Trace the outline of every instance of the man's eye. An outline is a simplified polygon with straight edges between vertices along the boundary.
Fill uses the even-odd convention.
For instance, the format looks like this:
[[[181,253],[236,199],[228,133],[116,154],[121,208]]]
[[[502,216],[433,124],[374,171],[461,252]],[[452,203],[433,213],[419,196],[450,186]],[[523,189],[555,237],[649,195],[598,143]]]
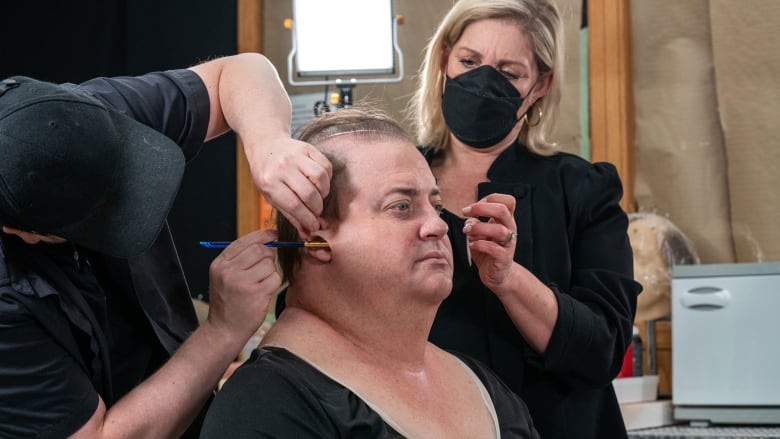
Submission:
[[[397,210],[404,211],[408,211],[410,208],[410,206],[408,202],[399,202],[394,205],[394,208]]]
[[[439,203],[440,204],[434,204],[434,207],[436,211],[437,211],[439,215],[442,215],[444,211],[444,205]]]

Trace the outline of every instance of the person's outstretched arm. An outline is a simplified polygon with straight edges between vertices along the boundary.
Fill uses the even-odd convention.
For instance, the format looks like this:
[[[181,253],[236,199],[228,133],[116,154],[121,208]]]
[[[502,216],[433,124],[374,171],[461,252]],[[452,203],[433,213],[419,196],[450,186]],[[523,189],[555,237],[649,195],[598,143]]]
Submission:
[[[210,265],[210,308],[207,320],[191,335],[169,361],[154,374],[121,399],[107,411],[102,398],[91,419],[74,434],[72,438],[167,438],[180,436],[193,420],[227,368],[251,336],[264,321],[270,300],[282,282],[275,268],[273,251],[262,244],[277,238],[274,231],[257,231],[240,238],[224,250]]]
[[[289,219],[298,229],[305,240],[310,232],[318,229],[317,216],[321,213],[323,199],[329,191],[331,171],[331,164],[317,149],[306,143],[291,139],[291,104],[274,66],[262,55],[255,53],[247,53],[216,59],[191,68],[203,79],[209,91],[211,110],[207,139],[215,137],[230,129],[234,130],[241,138],[255,183],[269,202]]]

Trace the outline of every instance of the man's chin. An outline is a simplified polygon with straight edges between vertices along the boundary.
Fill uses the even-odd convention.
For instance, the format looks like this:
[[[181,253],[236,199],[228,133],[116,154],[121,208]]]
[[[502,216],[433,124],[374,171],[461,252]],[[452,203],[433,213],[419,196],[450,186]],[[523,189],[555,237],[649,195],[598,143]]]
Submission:
[[[442,301],[447,298],[450,294],[452,290],[452,284],[453,286],[451,275],[450,277],[443,279],[435,285],[431,287],[432,291],[431,296],[437,298],[437,300]],[[431,277],[430,281],[434,281]]]

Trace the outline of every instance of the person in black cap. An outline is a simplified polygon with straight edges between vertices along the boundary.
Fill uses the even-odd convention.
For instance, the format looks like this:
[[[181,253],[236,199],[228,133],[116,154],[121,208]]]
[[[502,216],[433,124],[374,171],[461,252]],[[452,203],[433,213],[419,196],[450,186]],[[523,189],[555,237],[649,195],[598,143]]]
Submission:
[[[318,149],[290,137],[291,106],[273,66],[260,54],[244,54],[213,60],[188,69],[151,73],[137,77],[97,78],[81,84],[53,84],[21,76],[0,81],[0,224],[4,233],[0,233],[0,437],[171,437],[198,433],[198,415],[228,365],[265,318],[268,302],[280,285],[272,251],[261,244],[276,238],[274,231],[256,231],[238,239],[216,258],[210,268],[210,314],[199,328],[186,283],[165,219],[179,188],[185,161],[195,156],[202,144],[232,128],[241,137],[256,182],[267,198],[305,234],[317,229],[317,219],[329,187],[331,166]]]

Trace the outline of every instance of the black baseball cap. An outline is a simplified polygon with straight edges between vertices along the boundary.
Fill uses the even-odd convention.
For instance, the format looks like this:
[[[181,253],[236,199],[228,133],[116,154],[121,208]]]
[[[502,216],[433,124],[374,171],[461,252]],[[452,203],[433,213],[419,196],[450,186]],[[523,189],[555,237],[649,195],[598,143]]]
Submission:
[[[150,247],[159,233],[178,191],[184,169],[184,157],[178,145],[163,134],[112,109],[77,86],[70,84],[55,84],[19,76],[0,81],[0,224],[28,231],[59,236],[77,244],[110,256],[127,258],[139,255]]]

